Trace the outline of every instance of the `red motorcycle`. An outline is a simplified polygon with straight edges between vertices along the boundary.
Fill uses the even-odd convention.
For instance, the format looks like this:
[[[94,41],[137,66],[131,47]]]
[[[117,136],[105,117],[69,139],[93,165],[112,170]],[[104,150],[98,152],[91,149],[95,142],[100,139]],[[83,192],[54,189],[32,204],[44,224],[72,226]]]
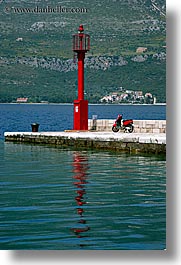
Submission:
[[[124,132],[128,133],[132,133],[134,129],[133,119],[132,121],[132,119],[124,120],[122,119],[122,115],[118,115],[118,116],[115,122],[112,127],[112,131],[114,132],[118,132],[120,130],[124,130]]]

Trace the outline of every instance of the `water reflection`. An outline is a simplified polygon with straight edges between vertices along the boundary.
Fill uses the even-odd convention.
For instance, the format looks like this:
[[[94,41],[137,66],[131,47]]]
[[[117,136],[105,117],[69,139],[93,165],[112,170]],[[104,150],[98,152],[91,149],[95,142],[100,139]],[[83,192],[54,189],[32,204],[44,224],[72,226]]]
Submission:
[[[75,234],[77,238],[82,238],[87,236],[85,233],[90,230],[90,228],[87,224],[87,222],[85,218],[86,200],[86,186],[88,182],[87,180],[88,176],[87,169],[88,171],[88,160],[87,155],[79,152],[75,152],[73,155],[73,172],[76,174],[73,176],[74,180],[73,184],[75,185],[76,189],[76,195],[75,199],[77,207],[76,209],[79,217],[78,221],[75,227],[71,229]],[[80,246],[84,246],[83,244],[81,245],[80,243]]]

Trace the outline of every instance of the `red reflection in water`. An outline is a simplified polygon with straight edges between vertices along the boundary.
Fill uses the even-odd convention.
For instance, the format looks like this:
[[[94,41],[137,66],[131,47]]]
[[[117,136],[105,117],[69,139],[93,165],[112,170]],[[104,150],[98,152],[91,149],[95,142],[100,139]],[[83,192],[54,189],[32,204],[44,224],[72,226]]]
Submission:
[[[90,228],[86,223],[85,216],[84,218],[85,209],[83,208],[86,203],[85,199],[86,189],[87,179],[88,161],[87,157],[79,152],[75,152],[73,158],[73,171],[75,174],[73,178],[75,179],[74,184],[75,185],[77,189],[76,191],[76,195],[75,200],[78,207],[77,208],[77,214],[80,215],[80,219],[78,222],[78,223],[77,227],[71,229],[75,234],[78,238],[85,237],[85,232],[86,232],[91,229]]]

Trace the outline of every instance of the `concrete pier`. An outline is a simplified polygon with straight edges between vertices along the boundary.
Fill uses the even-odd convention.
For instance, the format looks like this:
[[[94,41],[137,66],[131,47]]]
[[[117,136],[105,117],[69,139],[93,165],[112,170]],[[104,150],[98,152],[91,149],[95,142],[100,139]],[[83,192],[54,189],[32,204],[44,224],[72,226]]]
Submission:
[[[106,150],[124,152],[136,154],[139,153],[162,154],[166,154],[166,133],[160,133],[156,134],[152,133],[124,133],[120,132],[116,133],[110,132],[101,132],[79,131],[66,131],[64,132],[5,132],[5,141],[9,141],[13,142],[22,143],[45,144],[54,145],[65,147],[68,146],[76,148]]]

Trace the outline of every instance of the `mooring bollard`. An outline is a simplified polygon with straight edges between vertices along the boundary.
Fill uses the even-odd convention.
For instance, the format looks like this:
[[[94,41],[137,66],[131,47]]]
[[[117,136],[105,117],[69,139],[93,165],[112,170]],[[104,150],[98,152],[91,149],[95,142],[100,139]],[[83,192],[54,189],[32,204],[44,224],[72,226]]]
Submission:
[[[33,123],[32,125],[31,123],[32,131],[33,132],[38,132],[39,124],[37,123]]]
[[[93,123],[92,130],[96,131],[97,127],[97,115],[92,115],[92,116]]]

